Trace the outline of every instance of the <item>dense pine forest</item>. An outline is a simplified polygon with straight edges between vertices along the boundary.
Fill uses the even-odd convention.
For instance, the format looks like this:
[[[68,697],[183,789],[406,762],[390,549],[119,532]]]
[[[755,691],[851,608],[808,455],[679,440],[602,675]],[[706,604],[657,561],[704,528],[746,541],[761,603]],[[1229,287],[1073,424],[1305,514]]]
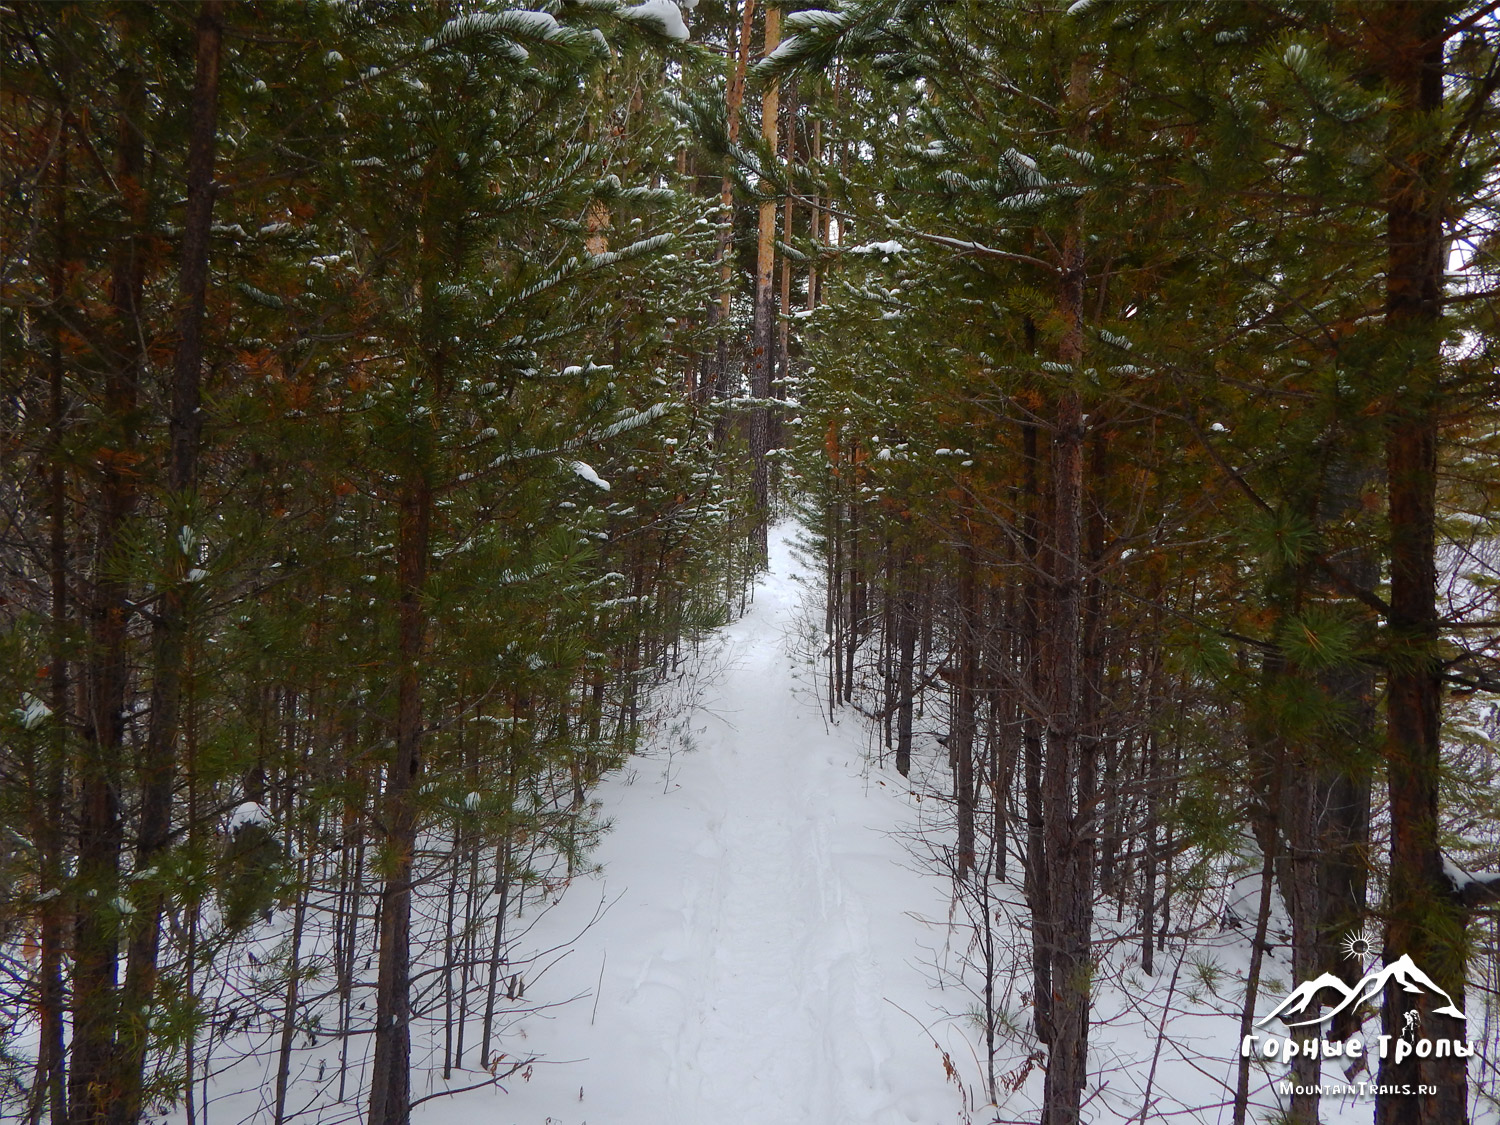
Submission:
[[[0,362],[0,1115],[33,1124],[430,1121],[477,1096],[494,1122],[537,1063],[526,1029],[563,1003],[546,974],[575,937],[545,929],[546,911],[593,875],[611,815],[600,788],[663,745],[694,753],[688,718],[714,668],[715,640],[753,609],[781,541],[800,539],[808,728],[860,731],[867,776],[922,810],[911,854],[947,898],[945,995],[971,1051],[922,1059],[962,1095],[900,1120],[1446,1125],[1500,1121],[1500,75],[1500,1],[847,0],[824,7],[750,0],[225,0],[79,3],[3,0]],[[716,1120],[768,1123],[750,1089]],[[1347,1077],[1381,1089],[1351,1104],[1323,1092]],[[1154,998],[1142,1032],[1122,1032],[1131,996]],[[1221,1001],[1212,1047],[1186,1012]],[[1174,1087],[1178,1066],[1212,1074],[1202,1095]],[[600,1091],[590,1121],[635,1121]],[[1119,1061],[1131,1034],[1149,1042],[1146,1065]]]

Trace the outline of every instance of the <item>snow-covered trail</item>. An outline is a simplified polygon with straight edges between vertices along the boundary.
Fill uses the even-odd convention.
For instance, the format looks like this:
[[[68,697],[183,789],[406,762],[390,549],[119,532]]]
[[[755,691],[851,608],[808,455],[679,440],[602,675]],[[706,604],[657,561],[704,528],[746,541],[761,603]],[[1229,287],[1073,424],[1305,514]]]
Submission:
[[[637,762],[601,787],[605,813],[614,823],[595,856],[603,873],[576,881],[533,933],[570,939],[604,900],[608,913],[527,993],[528,1000],[581,995],[577,1001],[529,1019],[523,1050],[556,1060],[508,1083],[509,1091],[427,1103],[422,1120],[451,1122],[453,1117],[525,1125],[876,1125],[957,1120],[960,1096],[944,1079],[943,1058],[923,1024],[950,1050],[968,1052],[959,1029],[940,1018],[939,1005],[963,1011],[964,996],[933,991],[931,965],[944,941],[944,932],[910,917],[945,918],[944,881],[917,873],[898,835],[913,813],[896,777],[866,766],[856,725],[827,728],[817,709],[809,667],[787,653],[801,595],[787,531],[773,535],[771,567],[748,614],[725,630],[726,669],[691,718],[693,752]]]

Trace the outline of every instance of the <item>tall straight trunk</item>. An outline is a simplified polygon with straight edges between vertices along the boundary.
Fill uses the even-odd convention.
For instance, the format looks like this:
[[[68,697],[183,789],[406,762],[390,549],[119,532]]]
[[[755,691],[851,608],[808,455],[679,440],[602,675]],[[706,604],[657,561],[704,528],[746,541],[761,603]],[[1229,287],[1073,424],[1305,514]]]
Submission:
[[[1332,972],[1352,987],[1366,969],[1362,958],[1346,957],[1340,947],[1341,940],[1364,924],[1367,906],[1373,767],[1378,748],[1377,676],[1375,668],[1364,662],[1332,668],[1321,677],[1323,690],[1340,704],[1340,722],[1317,752],[1313,768],[1318,898],[1315,925],[1319,972]],[[1348,523],[1360,513],[1366,491],[1378,481],[1379,467],[1366,459],[1344,457],[1329,470],[1325,494],[1320,500],[1320,522]],[[1365,543],[1335,558],[1338,565],[1356,586],[1373,590],[1379,581],[1379,557],[1371,544]],[[1356,1011],[1346,1008],[1330,1025],[1329,1038],[1346,1039],[1358,1030]]]
[[[465,1048],[466,1030],[469,1013],[470,984],[473,974],[479,923],[478,911],[481,905],[479,861],[480,848],[470,843],[468,854],[468,874],[466,891],[464,897],[464,924],[460,936],[460,971],[458,1024],[453,1056],[453,1066],[461,1069]]]
[[[851,444],[851,465],[847,552],[849,578],[848,614],[844,653],[845,665],[843,682],[845,702],[853,702],[855,683],[855,662],[860,641],[863,602],[860,560],[860,506],[857,487],[859,475],[857,445]]]
[[[777,401],[784,401],[786,396],[785,384],[790,372],[789,352],[791,296],[792,268],[791,256],[784,253],[781,259],[779,279],[779,315],[776,326],[775,364],[771,381],[771,394]],[[784,157],[789,171],[797,159],[797,111],[796,88],[794,84],[788,91],[784,109],[787,121],[784,149]],[[793,242],[794,206],[790,192],[783,203],[781,211],[781,239],[787,246]],[[773,447],[780,448],[785,444],[780,411],[772,417],[771,438]]]
[[[828,638],[829,672],[829,703],[830,717],[842,698],[842,665],[840,643],[842,624],[842,530],[840,484],[835,428],[830,426],[830,452],[834,462],[831,482],[833,494],[827,506],[829,550],[825,611],[825,634]]]
[[[385,801],[387,873],[380,900],[375,1036],[368,1125],[407,1125],[410,1114],[410,1031],[411,1009],[410,946],[412,880],[417,832],[416,789],[421,767],[422,714],[420,661],[424,651],[427,619],[424,597],[429,564],[432,490],[422,466],[410,467],[400,489],[397,573],[399,585],[395,747],[387,778]]]
[[[113,904],[118,896],[122,842],[119,802],[125,703],[129,673],[127,657],[130,599],[123,563],[126,526],[136,506],[135,462],[138,458],[135,416],[142,362],[140,313],[144,276],[146,210],[144,185],[145,143],[140,127],[146,111],[146,90],[141,73],[128,66],[119,71],[119,137],[115,173],[123,216],[111,266],[111,323],[106,342],[103,416],[93,566],[87,609],[89,649],[83,673],[84,718],[77,772],[77,868],[73,946],[71,1065],[68,1072],[68,1108],[71,1125],[105,1125],[120,1089],[115,1034],[118,1006],[119,916]],[[121,38],[127,50],[134,45],[136,15],[127,9],[121,12]]]
[[[810,217],[812,242],[826,246],[828,233],[827,216],[822,204],[822,194],[816,194],[813,200],[813,209]],[[806,309],[811,312],[819,306],[819,279],[818,260],[815,256],[808,265]],[[810,148],[810,163],[817,166],[822,160],[822,120],[812,122]]]
[[[505,921],[509,907],[511,884],[511,856],[513,835],[508,829],[503,842],[497,849],[497,868],[495,888],[499,897],[494,921],[492,941],[489,959],[485,1007],[482,1027],[479,1064],[483,1068],[491,1065],[490,1050],[499,979],[503,962]]]
[[[1076,830],[1079,836],[1081,879],[1086,885],[1086,894],[1092,899],[1096,876],[1099,829],[1098,788],[1098,764],[1105,747],[1114,745],[1111,733],[1104,729],[1106,714],[1106,587],[1097,575],[1107,548],[1106,506],[1108,502],[1107,485],[1109,467],[1107,430],[1095,428],[1090,439],[1088,510],[1085,519],[1086,536],[1081,659],[1079,760],[1075,799]]]
[[[1092,906],[1091,866],[1083,853],[1090,850],[1080,822],[1084,813],[1074,805],[1080,769],[1082,579],[1079,562],[1082,485],[1082,413],[1079,393],[1070,386],[1058,401],[1053,452],[1054,507],[1049,573],[1054,589],[1048,615],[1049,691],[1042,800],[1045,815],[1046,861],[1052,875],[1051,947],[1054,1038],[1047,1073],[1043,1125],[1076,1125],[1086,1073]]]
[[[957,628],[958,666],[955,672],[953,713],[950,731],[949,750],[954,763],[957,824],[956,878],[963,881],[973,869],[976,861],[975,821],[976,685],[978,673],[978,617],[974,550],[966,529],[959,567]]]
[[[444,1025],[443,1076],[445,1080],[451,1077],[454,1060],[455,975],[457,968],[455,961],[455,931],[454,922],[461,863],[460,849],[456,841],[450,851],[449,862],[451,866],[446,897],[442,985],[444,1000]]]
[[[792,268],[790,255],[782,254],[780,266],[779,290],[774,328],[775,344],[769,395],[779,402],[786,401],[786,382],[790,374],[789,361],[790,320],[787,315],[790,311]],[[769,432],[771,447],[781,449],[785,443],[782,414],[779,408],[770,418]],[[783,203],[781,225],[782,241],[788,245],[792,243],[793,203],[790,194]],[[789,105],[786,145],[786,159],[789,167],[792,163],[795,126],[793,107]]]
[[[758,400],[749,413],[749,442],[752,461],[752,495],[758,512],[754,540],[760,563],[764,562],[770,502],[770,468],[767,456],[771,440],[771,410],[765,403],[771,396],[776,363],[776,333],[779,318],[774,288],[775,240],[777,212],[776,199],[768,197],[773,185],[763,178],[759,186],[764,198],[759,206],[751,350],[750,392]],[[762,95],[761,118],[762,139],[775,157],[779,133],[779,83],[770,83]],[[764,24],[764,52],[768,55],[779,45],[781,9],[767,5]]]
[[[718,325],[715,349],[714,394],[721,399],[729,395],[728,331],[731,314],[734,269],[733,252],[734,209],[733,181],[726,171],[720,183],[720,216],[716,256],[720,275],[717,307],[710,310],[710,322]],[[736,52],[726,94],[726,128],[729,142],[732,146],[738,142],[755,4],[755,0],[744,0]],[[715,442],[721,447],[727,435],[727,418],[722,413],[715,423]]]
[[[1044,762],[1041,728],[1032,705],[1026,707],[1020,720],[1027,823],[1025,890],[1031,917],[1034,1026],[1038,1039],[1046,1045],[1053,1041],[1052,1002],[1052,947],[1051,872],[1047,856],[1046,821],[1042,790]],[[1033,704],[1042,700],[1046,692],[1041,640],[1040,518],[1042,501],[1039,478],[1038,426],[1028,423],[1022,425],[1024,514],[1022,528],[1022,541],[1028,563],[1023,591],[1020,653],[1023,688]],[[1035,332],[1028,320],[1028,339]]]
[[[1044,1088],[1043,1125],[1078,1125],[1086,1074],[1092,964],[1093,881],[1092,816],[1082,725],[1084,706],[1083,658],[1084,568],[1082,564],[1084,489],[1082,396],[1084,247],[1081,214],[1071,222],[1063,238],[1058,307],[1063,326],[1058,358],[1068,371],[1053,416],[1051,533],[1045,555],[1051,592],[1046,623],[1050,690],[1047,701],[1046,762],[1043,784],[1048,863],[1052,871],[1052,974],[1054,1034]],[[1085,56],[1074,59],[1068,94],[1069,109],[1081,119],[1090,63]]]
[[[990,713],[992,816],[992,831],[994,842],[993,876],[1003,883],[1009,879],[1008,857],[1011,830],[1012,794],[1016,768],[1020,757],[1018,744],[1020,705],[1019,693],[1012,686],[1011,690],[990,692]],[[1019,623],[1017,619],[1018,590],[1015,584],[1007,583],[1003,589],[999,611],[1000,632],[994,666],[1001,670],[1001,682],[1014,681],[1014,673],[1018,660]],[[1014,570],[1015,555],[1013,541],[1007,549],[1008,569]]]
[[[196,62],[186,182],[187,196],[179,280],[178,342],[174,360],[169,427],[166,582],[153,624],[153,655],[150,723],[140,765],[140,818],[135,870],[151,870],[166,850],[171,837],[171,803],[181,711],[182,675],[187,638],[187,605],[192,586],[188,576],[196,560],[190,529],[202,431],[200,400],[204,321],[214,189],[213,185],[222,27],[222,3],[209,0],[200,6],[195,32]],[[134,918],[136,929],[130,941],[118,1036],[123,1089],[112,1107],[112,1119],[120,1125],[136,1122],[142,1114],[149,1011],[156,989],[161,924],[166,902],[165,886],[153,879],[145,884],[147,901]]]
[[[296,1030],[296,1017],[299,1001],[300,977],[301,970],[300,949],[305,923],[311,877],[310,861],[304,860],[298,864],[297,896],[290,942],[287,983],[284,994],[281,1027],[275,1083],[273,1125],[282,1125],[287,1119],[286,1110],[292,1051]]]
[[[1239,1042],[1243,1043],[1252,1030],[1262,968],[1273,893],[1274,853],[1266,852],[1263,859],[1257,915],[1241,1015]],[[1233,1105],[1232,1125],[1245,1125],[1248,1103],[1251,1063],[1251,1055],[1247,1052],[1241,1054],[1237,1066],[1236,1089]]]
[[[1443,99],[1443,35],[1447,4],[1386,4],[1367,16],[1385,77],[1395,92],[1388,154],[1385,333],[1392,391],[1386,443],[1390,565],[1389,630],[1392,646],[1387,675],[1385,759],[1390,801],[1391,855],[1386,904],[1385,960],[1409,956],[1462,1008],[1466,972],[1467,912],[1444,873],[1439,841],[1440,736],[1442,699],[1435,551],[1435,522],[1440,389],[1441,291],[1445,263],[1441,153],[1445,133],[1437,118]],[[1394,1051],[1380,1061],[1379,1082],[1387,1086],[1421,1085],[1437,1092],[1410,1096],[1381,1096],[1377,1101],[1377,1125],[1463,1125],[1467,1120],[1466,1060],[1410,1055],[1398,1063]],[[1394,983],[1387,987],[1382,1010],[1383,1032],[1400,1038],[1413,1012],[1425,1037],[1463,1037],[1462,1022],[1434,1012],[1443,1001],[1429,992],[1409,992]]]
[[[1318,930],[1321,894],[1318,879],[1317,840],[1316,773],[1300,755],[1291,751],[1284,756],[1288,767],[1277,811],[1284,827],[1285,847],[1279,862],[1284,874],[1281,882],[1292,929],[1292,975],[1298,982],[1317,978],[1320,968]],[[1299,1055],[1291,1062],[1290,1075],[1294,1088],[1288,1102],[1288,1125],[1318,1125],[1320,1096],[1316,1088],[1322,1064],[1320,1057]],[[1307,1017],[1319,1014],[1315,1006]]]
[[[909,776],[913,735],[914,689],[914,659],[918,628],[916,596],[917,570],[910,557],[910,548],[902,546],[898,563],[896,621],[897,640],[896,647],[896,766],[902,777]]]
[[[1158,761],[1158,745],[1156,732],[1147,733],[1143,747],[1142,780],[1144,788],[1145,816],[1141,831],[1142,867],[1140,894],[1141,960],[1143,971],[1150,975],[1154,974],[1154,937],[1155,895],[1157,875],[1158,791],[1160,772]]]
[[[1367,907],[1373,769],[1361,751],[1355,764],[1341,768],[1325,766],[1319,778],[1317,805],[1322,814],[1319,844],[1319,881],[1322,891],[1317,924],[1321,955],[1320,970],[1335,973],[1352,986],[1365,969],[1362,959],[1346,957],[1340,947],[1342,939],[1362,926]],[[1374,670],[1361,668],[1339,677],[1330,692],[1351,708],[1349,740],[1362,747],[1372,745],[1376,728]],[[1358,1030],[1357,1014],[1351,1009],[1338,1014],[1330,1026],[1330,1039],[1346,1039]]]
[[[40,854],[39,887],[40,893],[39,1040],[33,1120],[39,1120],[44,1103],[53,1125],[66,1121],[63,962],[66,901],[61,893],[64,870],[64,811],[69,709],[69,673],[67,652],[69,559],[66,478],[64,456],[66,401],[64,336],[67,261],[71,248],[67,203],[69,180],[69,134],[65,113],[59,123],[59,152],[55,170],[54,239],[51,287],[52,315],[48,339],[50,452],[48,468],[50,623],[50,703],[53,714],[49,752],[42,769],[35,836]],[[66,91],[70,78],[65,70],[58,80]]]
[[[343,960],[339,968],[339,1026],[342,1039],[339,1054],[339,1076],[338,1099],[341,1103],[346,1099],[349,1068],[349,1045],[352,1033],[354,976],[360,928],[361,912],[365,898],[365,838],[361,830],[354,847],[345,935]]]

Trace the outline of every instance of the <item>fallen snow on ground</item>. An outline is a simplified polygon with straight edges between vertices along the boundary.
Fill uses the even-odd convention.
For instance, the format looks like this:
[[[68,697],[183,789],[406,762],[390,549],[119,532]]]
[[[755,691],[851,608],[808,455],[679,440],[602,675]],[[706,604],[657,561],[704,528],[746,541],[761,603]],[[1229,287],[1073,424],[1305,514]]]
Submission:
[[[942,1051],[970,1066],[973,1052],[962,1026],[945,1015],[957,996],[937,989],[931,965],[945,934],[918,918],[945,919],[949,901],[942,880],[915,870],[900,835],[913,816],[900,779],[866,764],[862,729],[852,716],[830,728],[819,710],[810,665],[791,651],[802,593],[787,533],[773,535],[771,568],[746,615],[722,632],[722,673],[687,723],[688,751],[649,754],[605,782],[597,794],[614,825],[593,857],[602,866],[596,875],[577,878],[532,936],[562,942],[584,929],[572,950],[527,995],[575,1000],[528,1019],[523,1050],[546,1060],[507,1082],[508,1092],[485,1091],[429,1102],[416,1112],[423,1123],[504,1125],[896,1125],[958,1121],[961,1095],[946,1077]],[[587,926],[602,903],[604,916]]]

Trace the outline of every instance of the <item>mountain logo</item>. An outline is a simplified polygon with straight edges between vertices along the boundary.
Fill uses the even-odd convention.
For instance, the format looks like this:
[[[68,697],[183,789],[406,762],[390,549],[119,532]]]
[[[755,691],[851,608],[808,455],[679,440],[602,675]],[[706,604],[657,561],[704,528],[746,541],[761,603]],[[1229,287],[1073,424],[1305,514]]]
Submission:
[[[1395,981],[1404,991],[1414,993],[1427,992],[1436,994],[1448,1003],[1434,1012],[1466,1020],[1466,1014],[1457,1008],[1449,994],[1434,982],[1406,954],[1392,964],[1372,969],[1351,987],[1332,973],[1325,973],[1313,980],[1300,984],[1269,1014],[1255,1023],[1260,1027],[1279,1016],[1288,1027],[1325,1023],[1333,1019],[1339,1012],[1380,996],[1389,982]],[[1324,989],[1330,989],[1339,995],[1340,1001],[1323,1015],[1311,1019],[1299,1020],[1294,1018],[1307,1012]]]

